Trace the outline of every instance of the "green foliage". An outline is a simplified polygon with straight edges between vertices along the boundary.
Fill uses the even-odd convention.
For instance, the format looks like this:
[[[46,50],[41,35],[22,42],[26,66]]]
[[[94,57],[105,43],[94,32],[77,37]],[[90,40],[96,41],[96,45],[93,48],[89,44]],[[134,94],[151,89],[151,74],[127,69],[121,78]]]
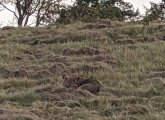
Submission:
[[[68,23],[72,21],[78,20],[88,22],[93,22],[97,20],[98,19],[108,19],[106,18],[113,20],[121,20],[121,21],[129,18],[137,16],[139,14],[138,11],[134,11],[133,6],[129,3],[122,0],[118,1],[119,0],[100,0],[102,1],[96,0],[76,0],[75,4],[66,9],[62,9],[60,14],[60,18],[56,21],[63,23]]]
[[[144,18],[143,19],[144,25],[149,25],[149,23],[154,21],[155,20],[159,19],[159,18],[163,20],[165,18],[164,14],[165,16],[164,10],[165,6],[165,2],[162,0],[162,2],[158,4],[154,3],[155,2],[150,2],[151,6],[148,10],[146,7],[146,14]]]
[[[103,6],[100,10],[100,12],[99,16],[102,20],[103,19],[109,18],[113,20],[115,19],[119,19],[120,20],[124,19],[122,15],[122,11],[117,7],[110,6],[106,7]]]
[[[127,30],[129,31],[126,31],[126,35],[127,33],[131,38],[135,38],[139,36],[143,36],[143,30],[141,28],[137,28],[133,27]]]
[[[31,93],[27,93],[29,94],[17,95],[13,96],[8,99],[13,102],[17,102],[19,105],[24,106],[31,106],[32,103],[38,99],[38,95]]]

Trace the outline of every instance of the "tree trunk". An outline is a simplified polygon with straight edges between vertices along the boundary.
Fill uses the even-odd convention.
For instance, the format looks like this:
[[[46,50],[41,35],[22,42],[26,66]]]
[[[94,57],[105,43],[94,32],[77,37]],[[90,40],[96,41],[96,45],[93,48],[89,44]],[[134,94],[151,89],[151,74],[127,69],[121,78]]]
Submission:
[[[27,16],[24,23],[24,27],[27,26],[28,20],[29,22],[29,16],[31,15],[27,15]]]
[[[17,23],[19,27],[22,27],[23,21],[23,17],[19,17],[18,22]]]

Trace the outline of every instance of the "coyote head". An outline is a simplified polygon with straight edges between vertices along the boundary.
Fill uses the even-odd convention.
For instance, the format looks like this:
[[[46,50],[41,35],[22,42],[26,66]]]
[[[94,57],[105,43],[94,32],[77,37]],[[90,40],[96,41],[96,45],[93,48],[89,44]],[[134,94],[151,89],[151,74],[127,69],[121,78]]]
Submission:
[[[77,89],[79,87],[77,83],[78,77],[76,78],[73,77],[69,78],[65,75],[62,76],[64,80],[63,85],[64,87],[68,88],[72,88]]]

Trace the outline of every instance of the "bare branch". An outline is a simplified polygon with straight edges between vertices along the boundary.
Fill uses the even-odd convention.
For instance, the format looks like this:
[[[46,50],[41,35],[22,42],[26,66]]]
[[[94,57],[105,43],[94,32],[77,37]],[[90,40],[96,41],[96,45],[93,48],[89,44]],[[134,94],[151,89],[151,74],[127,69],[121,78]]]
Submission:
[[[3,2],[0,2],[0,5],[4,7],[3,8],[13,13],[16,17],[18,26],[27,26],[28,22],[32,15],[36,17],[36,26],[40,25],[42,21],[43,23],[45,22],[53,19],[53,15],[57,14],[57,10],[61,8],[56,6],[60,5],[60,2],[63,0],[9,0],[6,2],[12,4],[15,8],[17,10],[13,11],[8,7],[4,5],[7,3]]]
[[[18,17],[15,12],[16,11],[14,11],[10,9],[6,6],[4,4],[0,3],[0,5],[1,5],[6,9],[14,14],[14,15],[18,20]]]

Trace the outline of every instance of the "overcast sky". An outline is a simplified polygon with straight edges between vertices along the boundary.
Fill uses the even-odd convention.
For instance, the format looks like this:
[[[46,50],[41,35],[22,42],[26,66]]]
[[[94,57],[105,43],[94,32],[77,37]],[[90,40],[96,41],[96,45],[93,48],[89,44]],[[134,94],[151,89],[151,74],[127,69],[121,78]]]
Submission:
[[[158,3],[162,1],[160,0],[124,0],[124,1],[132,3],[135,9],[138,8],[139,8],[140,11],[143,15],[145,11],[144,9],[144,6],[148,7],[149,9],[150,5],[150,1],[153,2]]]
[[[124,0],[124,1],[132,3],[135,9],[139,8],[140,12],[142,13],[140,14],[144,14],[145,11],[143,6],[145,6],[149,8],[150,6],[150,1],[157,3],[161,2],[161,0]],[[7,11],[1,11],[0,14],[0,26],[11,25],[13,20],[13,14]],[[73,0],[67,0],[70,1],[75,1]]]

